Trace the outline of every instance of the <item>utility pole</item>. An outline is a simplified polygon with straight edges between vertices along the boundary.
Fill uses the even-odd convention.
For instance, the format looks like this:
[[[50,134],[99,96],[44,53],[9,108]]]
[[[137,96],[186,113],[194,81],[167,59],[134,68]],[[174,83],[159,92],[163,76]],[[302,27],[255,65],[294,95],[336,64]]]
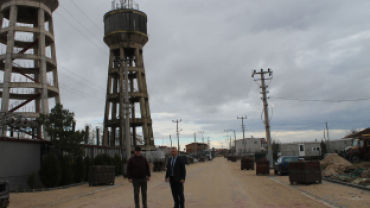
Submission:
[[[236,135],[235,130],[231,129],[223,130],[226,132],[233,131],[234,133],[235,145],[235,149],[234,153],[236,156]],[[231,152],[231,146],[232,148],[231,139],[231,135],[230,138],[230,154]]]
[[[211,137],[207,137],[209,150],[211,149],[210,146],[210,142],[209,138]]]
[[[178,127],[178,123],[182,121],[181,119],[179,120],[172,120],[173,123],[176,123],[176,128],[178,143],[178,153],[180,157],[180,153],[179,140],[179,134],[181,130],[182,132],[182,129],[179,130]]]
[[[257,72],[255,69],[252,73],[252,78],[254,78],[254,75],[261,75],[261,78],[259,79],[254,79],[254,81],[258,81],[261,80],[261,83],[260,88],[262,88],[262,96],[263,106],[265,121],[264,120],[266,135],[268,146],[268,152],[269,164],[270,168],[273,168],[273,162],[271,144],[271,137],[269,121],[268,108],[268,104],[267,99],[268,99],[267,95],[268,91],[266,89],[268,88],[268,84],[266,84],[265,80],[272,80],[272,74],[273,74],[272,70],[268,69],[268,71],[264,71],[262,68],[260,72]],[[265,78],[265,74],[269,74],[269,78]]]
[[[172,142],[171,135],[169,135],[169,137],[171,144],[171,149],[172,147]]]
[[[194,139],[193,152],[194,154],[194,150],[196,146],[196,132],[194,132]],[[196,151],[197,153],[197,150]]]
[[[326,147],[326,151],[328,151],[328,145],[330,138],[329,140],[329,135],[328,122],[326,122],[326,128],[327,138]],[[330,149],[330,145],[329,143],[329,147]]]
[[[117,60],[118,63],[120,63],[120,72],[119,76],[120,84],[120,131],[121,129],[120,136],[120,146],[122,149],[123,143],[123,138],[125,138],[126,146],[126,155],[127,161],[131,156],[131,148],[129,120],[129,107],[128,86],[128,65],[127,63],[129,58],[127,57],[123,57],[123,53],[121,53],[121,55],[120,60]],[[124,79],[124,85],[122,84]],[[124,132],[122,131],[124,128]],[[114,137],[113,140],[115,139]]]
[[[125,106],[124,104],[125,110],[125,119],[126,117],[125,124],[125,131],[126,143],[127,159],[129,159],[131,155],[131,142],[130,135],[129,116],[129,106],[128,87],[128,63],[126,62],[130,61],[126,59],[125,62],[125,100]],[[135,137],[134,139],[136,139]],[[122,90],[122,87],[121,88]],[[122,142],[121,143],[122,145]]]
[[[330,139],[329,140],[329,135],[328,122],[326,122],[326,125],[327,137],[328,142]]]
[[[231,136],[228,135],[230,140],[230,149],[229,153],[231,156],[231,145],[232,147],[231,140]],[[229,130],[224,130],[225,132],[229,132]]]
[[[199,131],[197,132],[202,134],[202,138],[203,144],[202,143],[203,149],[203,155],[204,153],[204,131]]]
[[[237,119],[241,119],[242,120],[242,124],[243,136],[243,157],[244,155],[246,150],[245,141],[245,127],[243,122],[245,118],[246,120],[247,118],[247,116],[243,117],[244,116],[241,117],[237,117]]]
[[[235,152],[234,153],[236,157],[236,135],[235,130],[236,129],[232,130],[231,129],[229,130],[234,132],[234,136],[235,148]]]

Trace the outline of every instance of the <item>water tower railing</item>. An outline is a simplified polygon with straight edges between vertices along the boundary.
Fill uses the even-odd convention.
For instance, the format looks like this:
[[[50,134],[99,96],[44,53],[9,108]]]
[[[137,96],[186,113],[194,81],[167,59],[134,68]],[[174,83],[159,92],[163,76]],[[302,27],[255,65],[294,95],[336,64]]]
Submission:
[[[134,10],[138,10],[139,12],[139,4],[134,3],[133,1],[123,2],[123,5],[121,2],[117,1],[113,0],[115,1],[112,1],[112,11],[114,10],[127,9]]]

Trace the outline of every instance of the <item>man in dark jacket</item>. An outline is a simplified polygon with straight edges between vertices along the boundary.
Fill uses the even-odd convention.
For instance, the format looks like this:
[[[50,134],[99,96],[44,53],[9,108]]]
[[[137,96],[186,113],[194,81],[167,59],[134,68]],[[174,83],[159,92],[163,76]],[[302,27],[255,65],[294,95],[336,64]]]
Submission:
[[[165,179],[166,182],[170,182],[173,197],[175,206],[175,208],[184,208],[185,199],[184,196],[184,187],[183,185],[185,182],[186,173],[185,164],[184,160],[182,158],[178,156],[178,153],[177,148],[173,147],[171,150],[172,157],[168,159],[167,165],[167,169]]]
[[[127,175],[129,182],[133,183],[134,190],[134,194],[135,208],[140,208],[139,193],[141,187],[141,191],[143,208],[147,208],[147,181],[150,181],[150,172],[149,165],[145,157],[141,156],[141,149],[140,147],[136,147],[134,153],[134,157],[130,158],[128,162],[127,169]]]

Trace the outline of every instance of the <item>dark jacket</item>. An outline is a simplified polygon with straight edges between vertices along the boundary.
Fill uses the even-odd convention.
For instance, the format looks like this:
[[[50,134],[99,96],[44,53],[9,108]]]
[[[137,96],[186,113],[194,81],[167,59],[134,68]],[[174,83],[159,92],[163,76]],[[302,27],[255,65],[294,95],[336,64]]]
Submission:
[[[128,179],[133,179],[131,178],[140,179],[147,177],[149,177],[151,176],[150,172],[149,165],[145,157],[141,156],[139,157],[133,156],[135,157],[130,158],[128,162],[127,169],[127,175]]]
[[[177,157],[176,162],[175,162],[173,170],[173,175],[175,182],[180,182],[181,179],[185,180],[186,176],[186,172],[184,159],[178,156]],[[172,170],[171,165],[172,157],[168,159],[167,164],[167,169],[165,178],[169,178],[171,175]]]

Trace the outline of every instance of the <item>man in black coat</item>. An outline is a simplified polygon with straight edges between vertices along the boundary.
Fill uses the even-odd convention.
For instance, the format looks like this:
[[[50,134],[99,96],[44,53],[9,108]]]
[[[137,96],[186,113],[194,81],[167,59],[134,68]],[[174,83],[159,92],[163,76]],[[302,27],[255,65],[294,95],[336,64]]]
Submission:
[[[184,208],[184,204],[185,200],[184,195],[184,187],[183,185],[185,182],[186,173],[185,164],[184,160],[180,157],[179,158],[177,148],[173,147],[171,150],[172,157],[168,159],[167,165],[167,169],[165,179],[166,182],[170,182],[172,193],[174,200],[175,208]]]
[[[140,147],[136,147],[134,153],[134,157],[130,158],[128,162],[127,169],[127,176],[129,180],[130,183],[133,183],[134,190],[134,194],[135,208],[140,208],[139,197],[140,189],[141,187],[142,200],[142,204],[144,208],[147,208],[147,181],[150,181],[151,174],[150,173],[149,165],[145,157],[141,156],[141,149]]]

